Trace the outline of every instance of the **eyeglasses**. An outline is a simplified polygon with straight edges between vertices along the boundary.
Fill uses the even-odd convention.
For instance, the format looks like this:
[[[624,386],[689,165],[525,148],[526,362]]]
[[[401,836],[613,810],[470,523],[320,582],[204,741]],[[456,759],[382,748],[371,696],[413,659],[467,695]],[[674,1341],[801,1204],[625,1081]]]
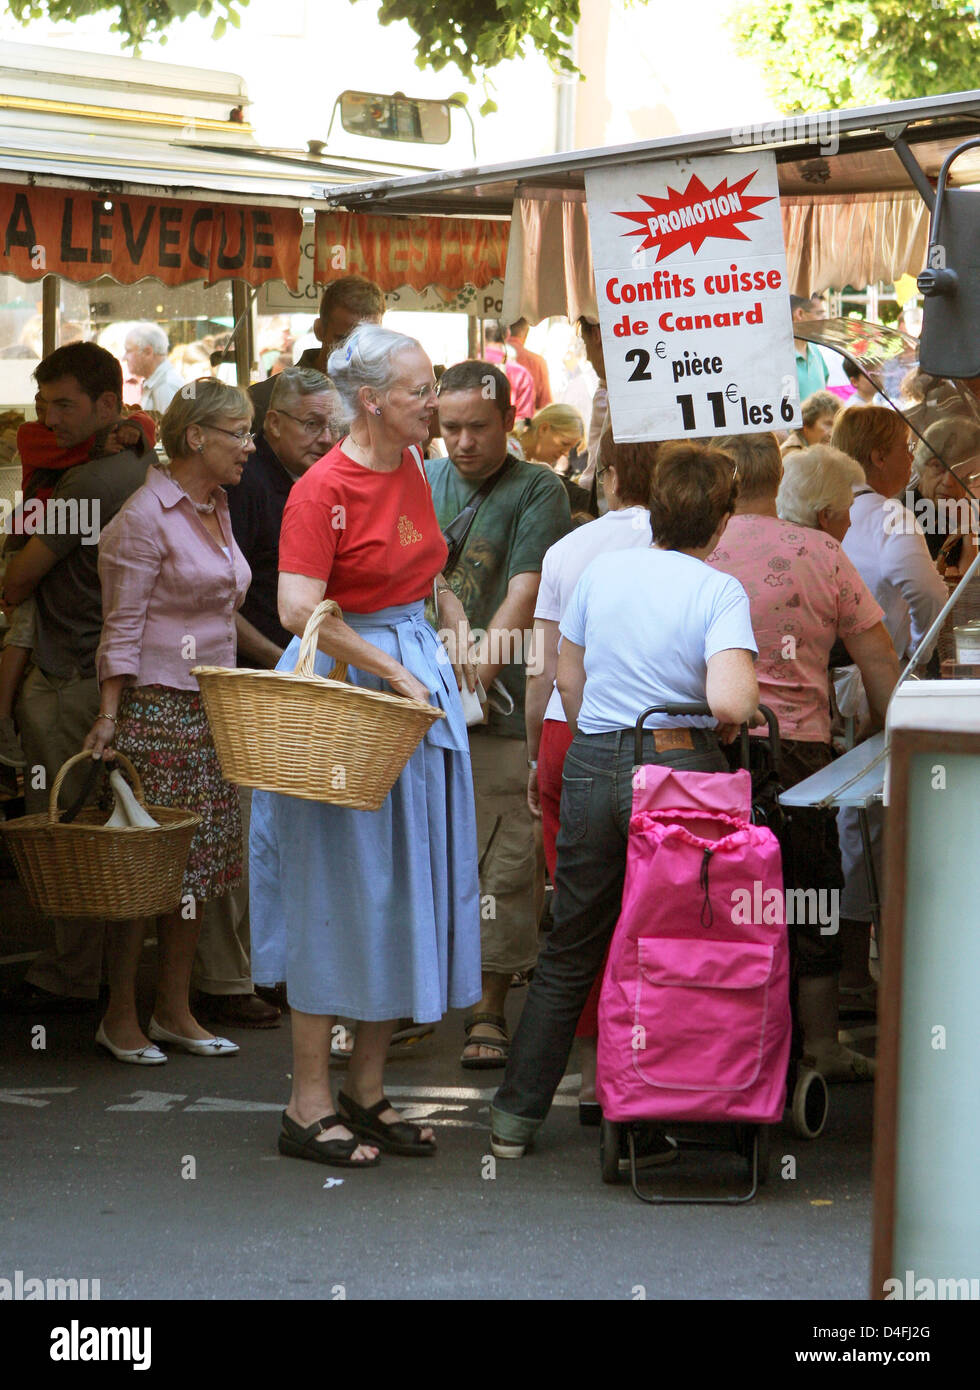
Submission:
[[[330,431],[330,421],[322,418],[314,418],[302,419],[280,408],[276,408],[278,413],[286,416],[298,424],[308,436],[315,437]]]
[[[250,442],[254,442],[255,436],[254,432],[236,432],[211,424],[204,426],[226,434],[233,438],[242,446]]]
[[[600,483],[605,475],[610,469],[611,465],[606,465],[604,466],[600,466],[596,468],[595,475],[596,481]]]
[[[409,395],[413,398],[421,402],[430,396],[434,396],[438,394],[437,383],[431,382],[417,388],[411,389],[406,388]]]

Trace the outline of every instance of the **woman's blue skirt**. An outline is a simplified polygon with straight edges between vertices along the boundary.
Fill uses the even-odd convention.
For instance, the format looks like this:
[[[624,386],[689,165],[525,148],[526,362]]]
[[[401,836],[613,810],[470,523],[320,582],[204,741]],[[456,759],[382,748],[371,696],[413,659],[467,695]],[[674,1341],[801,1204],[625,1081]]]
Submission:
[[[380,810],[369,813],[262,791],[253,793],[250,838],[250,911],[254,981],[262,986],[286,979],[290,1006],[303,1012],[372,1021],[409,1017],[418,1022],[435,1022],[450,1008],[467,1007],[480,999],[480,907],[474,802],[467,732],[451,666],[420,601],[365,615],[345,613],[345,621],[367,640],[395,658],[432,691],[432,702],[445,711],[416,749]],[[378,690],[390,689],[380,677],[350,667],[350,683]],[[293,671],[300,642],[295,636],[276,669]],[[315,670],[329,676],[333,661],[318,651]]]

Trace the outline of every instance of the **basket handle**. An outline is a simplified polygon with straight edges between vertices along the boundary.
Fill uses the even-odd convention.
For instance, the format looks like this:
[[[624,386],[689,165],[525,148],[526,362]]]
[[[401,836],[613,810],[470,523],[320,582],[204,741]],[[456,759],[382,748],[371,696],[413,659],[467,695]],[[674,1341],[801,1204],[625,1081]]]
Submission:
[[[314,665],[318,642],[319,628],[323,619],[328,615],[342,618],[341,608],[334,600],[324,599],[313,610],[307,622],[303,635],[294,673],[304,677],[311,678],[315,676]],[[327,679],[339,681],[344,681],[347,677],[347,664],[336,659],[334,665]]]
[[[70,768],[82,760],[93,761],[90,751],[82,751],[68,759],[59,770],[50,791],[48,813],[49,825],[57,824],[59,819],[58,800],[61,787]],[[138,802],[145,809],[144,791],[140,776],[130,760],[121,752],[115,751],[115,761],[122,766],[133,786],[134,793]]]

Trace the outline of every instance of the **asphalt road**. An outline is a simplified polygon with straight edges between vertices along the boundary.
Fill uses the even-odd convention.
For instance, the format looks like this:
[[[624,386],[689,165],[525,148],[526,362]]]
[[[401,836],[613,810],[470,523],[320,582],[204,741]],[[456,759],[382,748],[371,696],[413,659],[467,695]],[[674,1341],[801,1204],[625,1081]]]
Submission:
[[[774,1130],[770,1182],[749,1206],[652,1208],[600,1180],[597,1131],[579,1127],[573,1074],[568,1076],[534,1152],[517,1162],[489,1160],[487,1117],[499,1072],[466,1072],[459,1067],[461,1016],[451,1014],[433,1036],[388,1067],[388,1091],[411,1118],[423,1118],[437,1129],[439,1152],[431,1161],[386,1156],[377,1170],[353,1173],[279,1157],[275,1144],[291,1070],[289,1017],[276,1031],[226,1030],[242,1047],[237,1057],[205,1060],[173,1053],[166,1067],[140,1069],[115,1062],[93,1046],[97,1014],[30,1018],[0,1014],[0,1275],[99,1279],[102,1299],[591,1299],[860,1300],[867,1297],[870,1238],[871,1086],[835,1086],[827,1129],[815,1143],[798,1139],[786,1125]],[[0,920],[4,920],[0,985],[10,984],[25,965],[9,959],[37,947],[36,931],[22,914],[14,884],[0,882]],[[680,1192],[708,1176],[742,1178],[737,1160],[699,1154],[668,1171]],[[141,984],[148,1006],[152,984],[152,951],[146,951]],[[508,1003],[514,1024],[527,992],[518,989]]]

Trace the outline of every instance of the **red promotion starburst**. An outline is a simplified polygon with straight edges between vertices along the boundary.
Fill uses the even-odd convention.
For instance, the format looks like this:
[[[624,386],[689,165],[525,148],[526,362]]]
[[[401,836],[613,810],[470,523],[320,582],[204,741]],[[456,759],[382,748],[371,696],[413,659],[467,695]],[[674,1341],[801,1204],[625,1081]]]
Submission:
[[[696,254],[708,238],[747,241],[751,239],[736,224],[760,219],[752,209],[771,200],[771,197],[746,195],[745,190],[758,171],[754,170],[730,186],[726,176],[714,189],[708,190],[697,174],[693,174],[685,190],[680,192],[668,186],[666,198],[637,195],[649,210],[641,212],[617,212],[613,214],[638,224],[637,228],[622,235],[643,237],[638,249],[658,249],[657,263],[688,242]]]

